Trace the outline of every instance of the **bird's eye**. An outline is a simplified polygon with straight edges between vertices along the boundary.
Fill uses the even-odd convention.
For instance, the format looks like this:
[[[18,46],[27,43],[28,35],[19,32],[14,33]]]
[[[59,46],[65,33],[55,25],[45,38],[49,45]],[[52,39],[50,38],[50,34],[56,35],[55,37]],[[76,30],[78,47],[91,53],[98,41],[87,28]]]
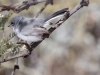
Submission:
[[[15,23],[11,22],[11,25],[14,26],[14,24]]]

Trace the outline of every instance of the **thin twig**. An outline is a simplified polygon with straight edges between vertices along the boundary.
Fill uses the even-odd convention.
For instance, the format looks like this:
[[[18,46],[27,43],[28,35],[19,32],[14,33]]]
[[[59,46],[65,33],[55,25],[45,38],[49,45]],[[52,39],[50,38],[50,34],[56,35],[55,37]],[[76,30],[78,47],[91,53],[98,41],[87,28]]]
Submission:
[[[70,11],[68,12],[70,13],[65,13],[67,14],[63,16],[65,17],[62,17],[66,19],[60,20],[58,21],[55,26],[57,27],[55,28],[56,27],[51,27],[49,30],[50,34],[51,33],[64,22],[72,15],[77,11],[83,7],[84,6],[88,6],[89,2],[89,0],[82,0],[77,4],[79,5],[77,5]],[[39,45],[42,41],[38,42],[37,42],[31,45],[32,50],[33,49]]]
[[[34,18],[36,18],[41,14],[48,4],[48,0],[47,1],[41,9]]]
[[[47,0],[43,7],[41,9],[34,18],[37,18],[43,11],[47,6],[49,4],[53,5],[53,0]]]
[[[70,12],[70,15],[69,16],[73,15],[74,13],[84,6],[88,6],[89,4],[89,0],[81,0],[77,6],[76,4],[76,8],[75,6]]]
[[[15,61],[14,68],[11,74],[12,75],[14,75],[16,70],[19,69],[18,60],[18,58],[16,58]],[[19,50],[20,49],[16,48],[16,51],[19,52]]]
[[[18,61],[18,57],[17,59],[16,57],[15,62],[14,68],[11,74],[12,75],[14,75],[16,70],[19,69]]]

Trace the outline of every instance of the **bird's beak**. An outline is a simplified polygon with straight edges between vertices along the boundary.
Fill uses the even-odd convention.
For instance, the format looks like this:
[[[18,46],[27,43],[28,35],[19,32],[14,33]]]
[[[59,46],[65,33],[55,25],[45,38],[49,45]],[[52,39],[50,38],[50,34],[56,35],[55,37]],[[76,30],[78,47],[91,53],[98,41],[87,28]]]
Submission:
[[[8,27],[11,27],[11,25],[8,25]]]

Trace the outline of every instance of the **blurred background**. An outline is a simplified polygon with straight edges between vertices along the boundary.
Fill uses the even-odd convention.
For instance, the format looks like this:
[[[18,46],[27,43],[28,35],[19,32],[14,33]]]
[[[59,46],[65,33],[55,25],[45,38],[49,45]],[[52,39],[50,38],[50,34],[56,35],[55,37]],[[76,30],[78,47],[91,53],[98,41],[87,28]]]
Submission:
[[[90,0],[90,3],[88,7],[85,7],[81,9],[73,15],[62,25],[53,32],[50,36],[50,38],[46,39],[38,46],[34,49],[31,55],[27,58],[20,58],[19,61],[20,69],[16,71],[16,74],[14,75],[100,75],[100,0]],[[70,11],[80,0],[54,0],[54,4],[53,6],[49,5],[47,7],[39,17],[41,18],[45,18],[49,15],[56,11],[66,7],[69,7]],[[35,6],[32,6],[27,10],[20,12],[19,15],[23,16],[28,17],[34,17],[39,10],[40,10],[43,5],[44,4],[39,4]],[[12,71],[14,63],[14,61],[13,60],[1,64],[0,71],[0,75],[10,75]],[[0,5],[4,4],[5,5],[9,5],[18,2],[23,1],[25,0],[0,0]],[[11,29],[7,27],[9,23],[9,20],[5,25],[4,33],[3,36],[7,38],[8,34],[12,32],[12,30]],[[10,12],[6,11],[4,12],[0,12],[0,14],[4,15],[4,16],[8,14]],[[0,39],[2,39],[2,31],[0,31]],[[14,13],[11,17],[11,18],[17,15],[18,15]]]

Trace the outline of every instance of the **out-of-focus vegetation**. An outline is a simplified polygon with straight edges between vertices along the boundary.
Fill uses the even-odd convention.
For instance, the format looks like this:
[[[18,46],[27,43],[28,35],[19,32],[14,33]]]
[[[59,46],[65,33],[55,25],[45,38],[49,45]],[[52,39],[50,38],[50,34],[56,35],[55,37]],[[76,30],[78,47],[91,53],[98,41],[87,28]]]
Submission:
[[[22,58],[19,59],[20,70],[16,71],[16,75],[100,75],[100,0],[90,0],[90,5],[87,7],[85,7],[80,10],[73,15],[61,26],[57,29],[51,34],[49,39],[44,40],[32,53],[29,57],[24,59]],[[80,1],[78,0],[55,0],[53,6],[49,5],[39,17],[42,18],[44,18],[53,13],[53,12],[62,8],[68,7],[71,9]],[[30,10],[25,10],[19,13],[19,15],[29,17],[33,17],[41,8],[41,6],[44,4],[38,4],[40,5],[32,6],[28,9]],[[6,75],[10,74],[13,68],[14,61],[8,61],[10,62],[3,63],[1,64],[0,71],[0,75]],[[11,29],[7,27],[9,23],[9,20],[14,16],[18,15],[14,13],[5,24],[4,29],[4,37],[8,37],[11,32],[12,34],[12,30]],[[22,1],[24,0],[0,0],[0,4],[4,4],[7,5]],[[1,12],[4,16],[8,14],[10,12],[4,11],[6,12]],[[0,36],[1,40],[3,38],[1,37],[3,32],[1,30],[0,32]],[[15,41],[17,39],[16,37],[11,40],[11,41]],[[1,26],[1,21],[0,24]]]
[[[14,13],[10,12],[9,13],[5,15],[1,15],[0,13],[0,31],[2,31],[2,33],[0,41],[0,60],[4,60],[6,58],[10,58],[8,57],[14,56],[19,53],[18,49],[15,48],[19,47],[17,48],[22,47],[21,49],[24,50],[22,49],[23,47],[22,46],[24,45],[18,44],[17,45],[15,41],[11,41],[15,36],[16,38],[16,34],[13,32],[7,35],[10,35],[6,37],[5,37],[4,33],[6,33],[4,31],[6,27],[5,26],[5,25],[9,19],[12,15]],[[8,30],[8,32],[9,32],[9,31]]]
[[[12,14],[12,13],[7,14],[9,15],[5,15],[5,16],[0,14],[0,30],[4,30],[4,26],[5,24],[8,20]]]

